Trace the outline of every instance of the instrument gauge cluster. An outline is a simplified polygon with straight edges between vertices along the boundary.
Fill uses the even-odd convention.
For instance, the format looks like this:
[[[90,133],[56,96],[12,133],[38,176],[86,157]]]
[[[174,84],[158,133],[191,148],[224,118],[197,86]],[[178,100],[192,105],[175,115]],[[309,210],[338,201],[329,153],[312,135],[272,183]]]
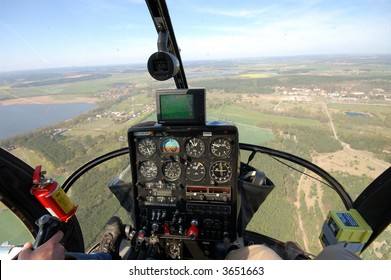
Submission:
[[[163,179],[171,182],[180,179],[183,174],[186,180],[197,182],[206,179],[208,174],[209,180],[213,180],[219,183],[230,181],[232,173],[231,171],[232,167],[230,162],[223,160],[231,154],[233,148],[232,139],[223,137],[211,137],[211,138],[196,136],[198,137],[154,137],[148,136],[137,139],[137,150],[140,156],[151,160],[139,161],[139,170],[141,175],[147,180],[151,180],[156,178],[158,174],[163,174]]]
[[[238,157],[239,146],[237,129],[233,125],[224,123],[224,125],[210,125],[189,127],[179,126],[148,125],[131,127],[128,132],[128,138],[130,151],[132,178],[134,187],[133,194],[136,219],[136,225],[144,230],[150,230],[150,234],[160,234],[165,237],[173,233],[176,237],[189,238],[188,230],[194,231],[194,225],[191,221],[197,221],[200,234],[204,240],[224,239],[227,232],[234,239],[236,232],[236,207],[238,168],[239,164]],[[211,223],[206,221],[221,221],[220,226],[216,222]]]

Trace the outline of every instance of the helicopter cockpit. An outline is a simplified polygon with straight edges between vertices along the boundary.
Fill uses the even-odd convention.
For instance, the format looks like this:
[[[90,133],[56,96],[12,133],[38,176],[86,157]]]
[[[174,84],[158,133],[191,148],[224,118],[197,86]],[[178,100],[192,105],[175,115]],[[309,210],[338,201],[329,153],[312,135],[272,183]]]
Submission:
[[[99,203],[106,205],[105,215],[114,214],[119,206],[127,220],[124,238],[121,243],[121,258],[125,260],[163,259],[178,260],[224,260],[231,250],[255,244],[266,244],[284,259],[285,241],[250,230],[248,226],[254,216],[275,188],[274,178],[260,168],[263,163],[272,169],[273,165],[254,158],[264,155],[294,171],[306,175],[308,171],[317,175],[334,193],[341,202],[341,209],[330,211],[319,231],[318,237],[323,247],[337,245],[359,255],[389,226],[391,219],[390,197],[391,169],[389,168],[373,182],[354,200],[336,179],[316,164],[287,152],[252,144],[240,143],[240,131],[234,123],[225,120],[209,122],[206,117],[206,102],[207,88],[188,86],[182,61],[167,6],[165,1],[146,0],[157,34],[157,51],[150,56],[147,65],[149,74],[157,81],[175,80],[176,89],[159,89],[153,94],[156,105],[156,120],[143,121],[127,128],[126,147],[106,153],[82,165],[63,182],[61,189],[73,200],[72,205],[78,205],[80,201],[76,194],[86,193],[99,202],[90,207],[68,208],[72,213],[64,218],[59,225],[65,233],[63,244],[68,252],[93,252],[96,248],[97,230],[103,226],[95,223],[103,211],[97,207]],[[51,208],[32,196],[31,186],[37,183],[44,174],[19,160],[1,148],[0,167],[1,172],[0,191],[2,202],[20,216],[32,234],[39,237],[39,243],[45,242],[55,231],[48,233],[48,229],[35,221],[48,213],[58,216]],[[106,182],[95,181],[96,184],[107,185],[104,191],[98,193],[84,183],[85,174],[97,166],[103,167],[97,172],[118,174]],[[86,235],[79,222],[79,212],[88,229],[88,249],[85,243]],[[78,184],[83,187],[82,191],[71,188]],[[271,215],[264,215],[264,219],[274,219]],[[116,198],[109,202],[108,196]],[[103,165],[113,160],[118,162]],[[305,259],[312,258],[309,253]],[[292,166],[300,166],[300,170]],[[38,179],[34,178],[38,171]]]

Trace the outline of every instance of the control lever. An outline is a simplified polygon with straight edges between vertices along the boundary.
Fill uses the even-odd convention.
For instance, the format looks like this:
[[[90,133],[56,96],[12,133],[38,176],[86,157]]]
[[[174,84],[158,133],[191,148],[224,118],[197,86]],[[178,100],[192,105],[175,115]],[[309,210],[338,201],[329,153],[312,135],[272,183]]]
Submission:
[[[61,221],[56,217],[52,216],[48,214],[45,214],[36,221],[36,225],[40,226],[39,227],[39,230],[34,243],[33,248],[35,249],[44,243],[48,240],[56,233],[60,230],[61,230]]]
[[[48,240],[57,232],[62,229],[62,225],[60,220],[56,217],[52,216],[48,214],[46,214],[42,216],[34,223],[39,226],[39,230],[34,243],[33,245],[33,249],[37,249],[37,248]],[[20,250],[17,254],[12,257],[12,260],[17,260],[19,256],[20,252]]]

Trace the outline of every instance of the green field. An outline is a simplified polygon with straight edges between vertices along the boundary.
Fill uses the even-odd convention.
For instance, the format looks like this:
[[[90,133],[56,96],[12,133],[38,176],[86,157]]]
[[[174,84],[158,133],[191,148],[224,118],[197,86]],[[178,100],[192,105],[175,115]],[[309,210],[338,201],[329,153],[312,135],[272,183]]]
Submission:
[[[21,158],[25,160],[32,168],[34,168],[38,165],[42,165],[43,170],[44,170],[49,174],[53,174],[55,169],[53,165],[50,161],[46,160],[45,157],[39,155],[35,152],[27,149],[23,147],[19,147],[19,148],[12,151],[12,155],[13,154],[19,158]]]
[[[0,221],[1,225],[0,230],[0,238],[1,242],[8,241],[10,244],[15,245],[23,244],[29,241],[33,243],[34,239],[30,233],[26,228],[16,217],[10,210],[2,208],[0,211]]]
[[[207,115],[214,118],[222,120],[226,120],[254,126],[262,127],[263,126],[269,127],[271,124],[276,126],[281,125],[287,126],[292,125],[311,126],[315,126],[320,125],[318,121],[305,118],[286,117],[277,115],[267,114],[260,112],[252,111],[238,105],[224,105],[220,108],[210,110]]]

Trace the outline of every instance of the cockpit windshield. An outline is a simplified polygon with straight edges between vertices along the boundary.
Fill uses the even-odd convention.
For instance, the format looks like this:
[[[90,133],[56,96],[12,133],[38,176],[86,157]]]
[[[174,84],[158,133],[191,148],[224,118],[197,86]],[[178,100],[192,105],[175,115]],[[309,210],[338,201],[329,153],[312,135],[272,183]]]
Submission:
[[[272,1],[185,1],[167,0],[188,87],[205,89],[206,103],[206,120],[230,122],[238,128],[238,142],[279,150],[298,156],[329,172],[344,188],[354,202],[373,180],[391,166],[391,5],[389,1],[308,1],[294,0]],[[74,171],[85,163],[106,153],[128,146],[128,129],[137,124],[157,120],[156,90],[177,88],[173,78],[160,82],[151,77],[147,68],[148,58],[159,49],[158,35],[145,2],[137,0],[103,1],[52,1],[0,0],[0,147],[32,166],[42,165],[48,174],[62,184]],[[285,241],[296,240],[305,250],[317,254],[322,248],[318,235],[329,210],[346,208],[337,194],[307,169],[266,155],[257,154],[250,162],[263,171],[276,187],[247,226],[251,230]],[[103,164],[97,171],[82,177],[68,192],[80,205],[77,214],[82,228],[86,248],[94,244],[97,235],[92,231],[101,229],[108,216],[117,214],[126,219],[127,214],[113,204],[106,184],[129,165],[129,157],[125,156]],[[167,158],[175,158],[180,149],[191,149],[189,153],[200,157],[209,147],[182,139],[184,143],[162,142],[162,147],[145,143],[143,152],[147,155],[163,148],[170,149]],[[389,226],[363,254],[365,259],[391,259],[391,231]],[[188,171],[196,183],[208,176],[225,180],[222,160],[216,167],[216,174],[202,174],[199,168],[206,163],[199,159],[193,161]],[[22,242],[31,235],[15,236],[15,230],[0,226],[0,241]],[[2,224],[11,221],[12,211],[0,203],[0,220]],[[227,153],[224,140],[214,143],[217,153]],[[187,188],[189,193],[210,192],[195,185]],[[156,176],[146,160],[145,176]],[[238,156],[246,162],[251,151],[242,151]],[[163,165],[167,172],[181,172],[172,166]],[[172,173],[171,183],[181,175]],[[227,189],[221,188],[213,192],[227,193]],[[164,197],[166,192],[160,191],[158,197]],[[103,224],[98,222],[103,214]]]

